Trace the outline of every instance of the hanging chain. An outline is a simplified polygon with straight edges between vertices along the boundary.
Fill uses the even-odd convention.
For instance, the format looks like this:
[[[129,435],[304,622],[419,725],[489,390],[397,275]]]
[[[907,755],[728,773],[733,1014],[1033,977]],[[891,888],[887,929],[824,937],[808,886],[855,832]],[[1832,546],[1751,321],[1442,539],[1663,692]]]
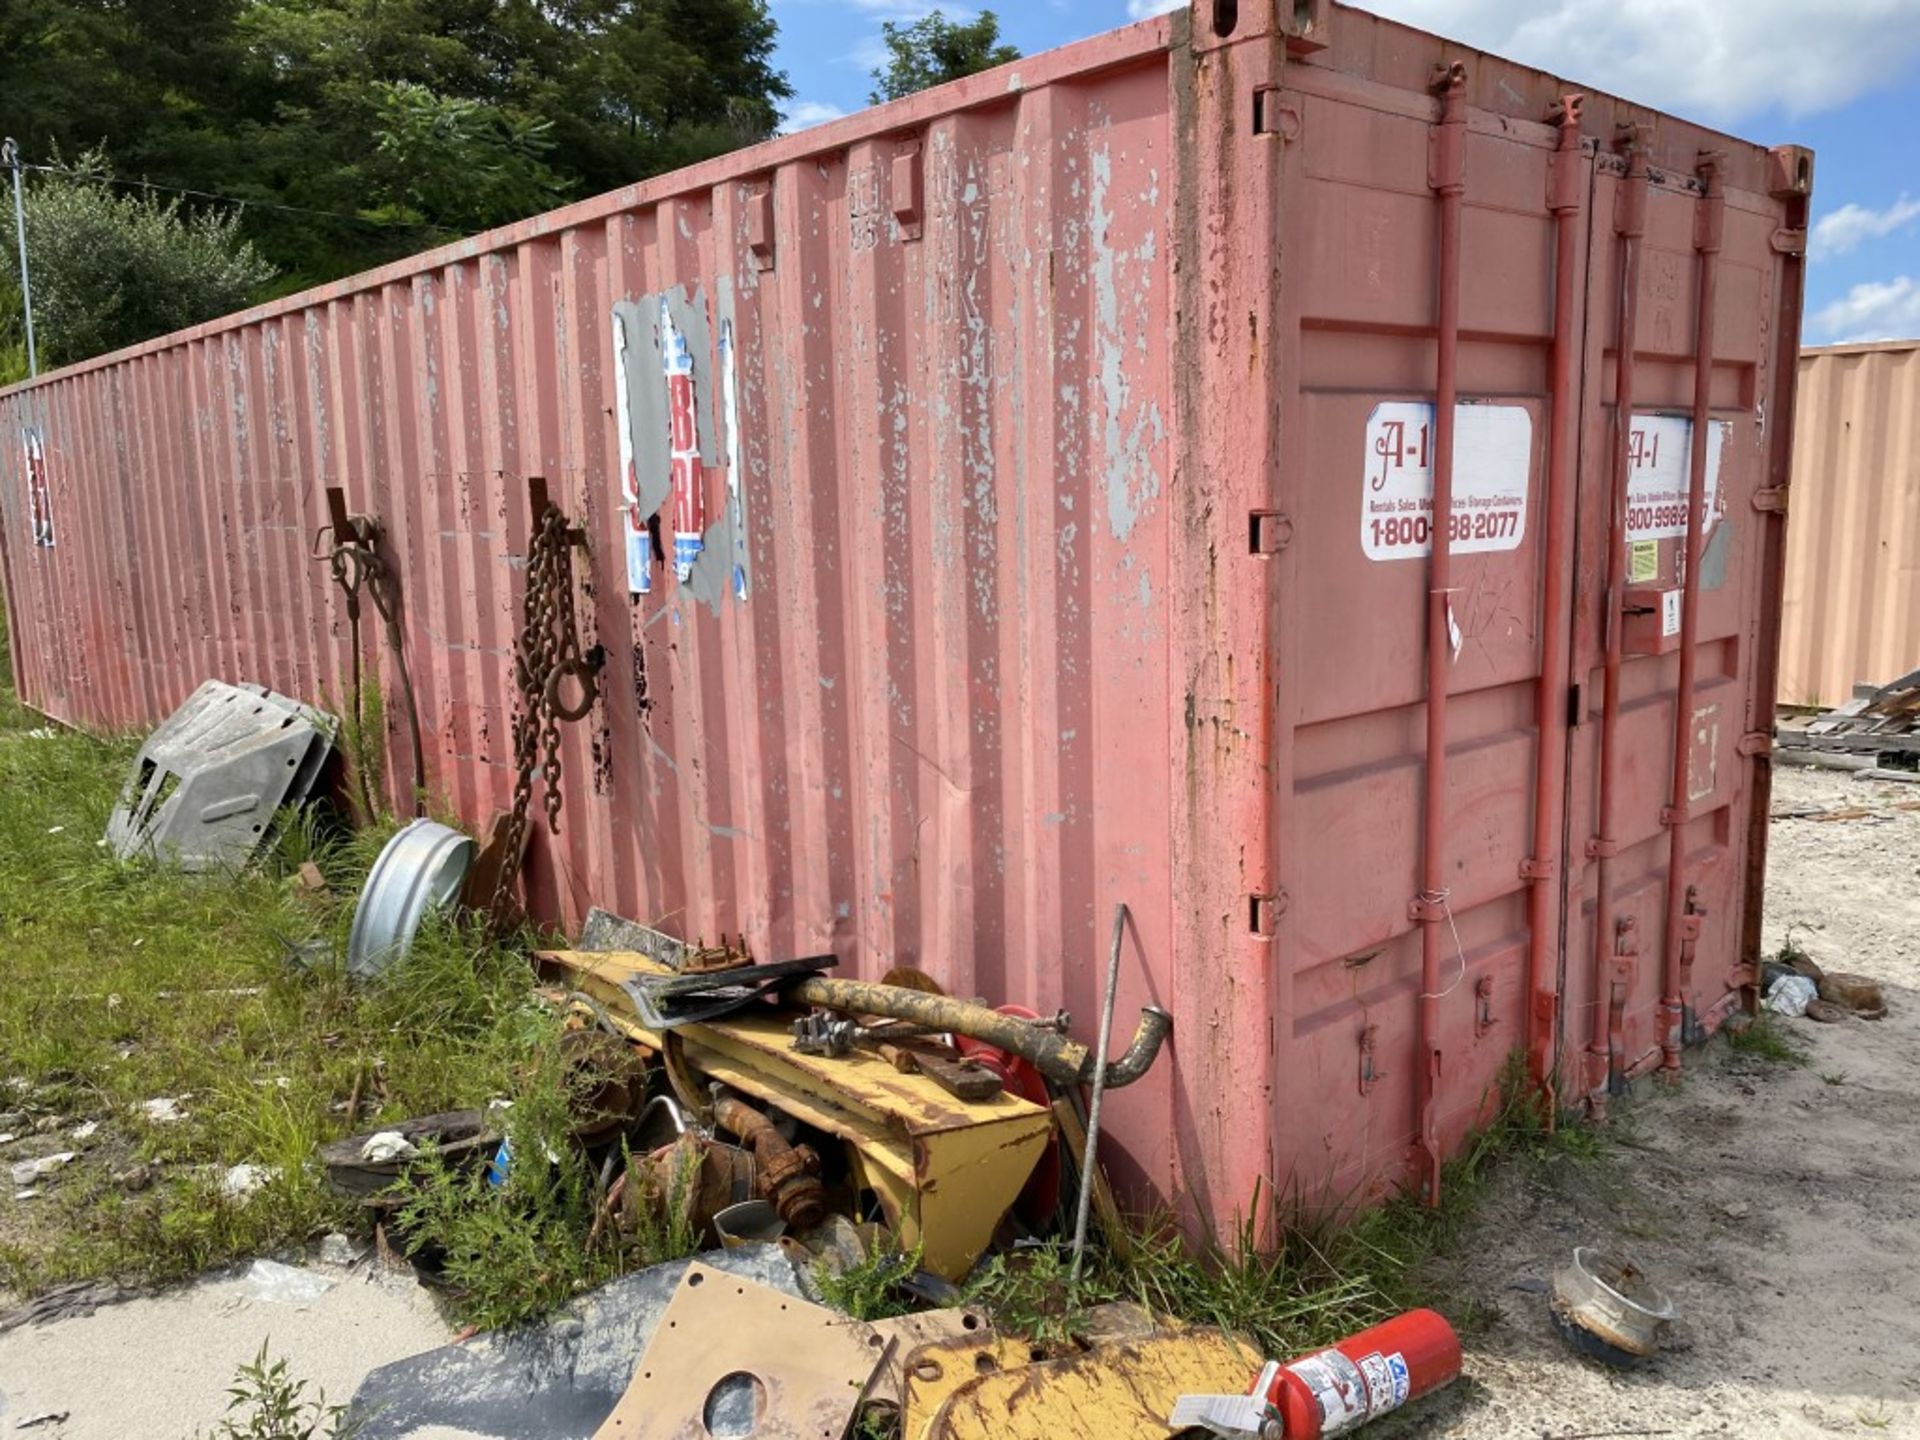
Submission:
[[[545,785],[543,800],[549,833],[556,833],[563,801],[559,723],[584,718],[597,698],[597,676],[604,657],[599,647],[582,654],[575,615],[571,552],[573,536],[563,511],[549,502],[537,517],[527,556],[524,620],[515,652],[515,679],[518,695],[514,728],[515,781],[503,852],[506,862],[502,865],[491,907],[496,920],[506,914],[525,838],[536,771]],[[569,705],[563,695],[569,680],[579,685],[580,699]]]
[[[364,718],[361,666],[361,592],[365,590],[381,620],[400,684],[409,734],[413,772],[412,786],[414,814],[424,814],[426,782],[422,741],[398,609],[399,591],[397,580],[382,550],[382,531],[379,521],[369,516],[345,516],[342,502],[343,523],[324,526],[317,537],[313,558],[326,560],[333,580],[343,593],[350,633],[352,701],[356,734]],[[365,774],[356,763],[363,807],[370,819],[378,812]]]

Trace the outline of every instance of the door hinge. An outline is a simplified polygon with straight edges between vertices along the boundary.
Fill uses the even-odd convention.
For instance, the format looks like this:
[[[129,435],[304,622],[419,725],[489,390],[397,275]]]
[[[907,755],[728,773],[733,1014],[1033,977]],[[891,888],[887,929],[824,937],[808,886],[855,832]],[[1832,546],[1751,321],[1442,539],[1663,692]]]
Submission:
[[[1736,751],[1740,756],[1747,757],[1770,755],[1773,748],[1773,737],[1769,732],[1755,731],[1742,735],[1736,746]]]
[[[1249,894],[1249,929],[1252,934],[1260,938],[1270,938],[1276,933],[1278,922],[1287,912],[1289,899],[1285,891],[1276,891],[1270,894]]]
[[[1292,521],[1287,515],[1271,510],[1253,510],[1249,516],[1249,537],[1250,553],[1261,555],[1276,554],[1290,544],[1293,533]]]
[[[1787,511],[1788,497],[1788,487],[1784,485],[1775,485],[1758,488],[1754,491],[1751,498],[1752,508],[1759,512],[1785,515]]]
[[[1806,254],[1808,236],[1806,229],[1782,226],[1772,231],[1770,238],[1770,247],[1775,254],[1799,256]]]

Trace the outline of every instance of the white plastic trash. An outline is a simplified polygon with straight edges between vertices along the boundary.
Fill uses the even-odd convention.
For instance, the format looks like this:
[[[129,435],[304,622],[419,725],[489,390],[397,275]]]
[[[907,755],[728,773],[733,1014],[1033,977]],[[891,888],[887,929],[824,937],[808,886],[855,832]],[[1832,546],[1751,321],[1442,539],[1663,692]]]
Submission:
[[[1766,995],[1764,1003],[1768,1010],[1791,1017],[1804,1016],[1810,1003],[1818,996],[1815,981],[1799,975],[1783,975],[1776,979]]]

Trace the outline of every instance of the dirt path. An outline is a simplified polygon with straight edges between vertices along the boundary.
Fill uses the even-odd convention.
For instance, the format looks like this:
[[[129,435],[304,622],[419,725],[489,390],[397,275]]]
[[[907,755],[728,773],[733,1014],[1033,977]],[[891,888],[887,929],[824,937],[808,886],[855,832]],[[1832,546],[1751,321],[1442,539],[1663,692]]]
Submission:
[[[1398,1433],[1497,1440],[1606,1435],[1786,1437],[1920,1435],[1920,1037],[1920,813],[1889,808],[1920,800],[1920,787],[1782,767],[1773,812],[1867,808],[1872,814],[1849,819],[1775,818],[1770,857],[1766,944],[1776,948],[1788,932],[1823,966],[1864,972],[1889,983],[1890,1016],[1882,1022],[1782,1022],[1808,1053],[1804,1066],[1769,1062],[1710,1045],[1677,1090],[1636,1097],[1615,1153],[1596,1163],[1557,1158],[1544,1172],[1516,1167],[1496,1178],[1485,1211],[1449,1269],[1456,1314],[1477,1306],[1487,1323],[1470,1338],[1466,1382],[1425,1412],[1407,1416]],[[1624,1248],[1674,1297],[1683,1318],[1675,1348],[1641,1373],[1624,1375],[1572,1356],[1550,1326],[1542,1287],[1577,1243]]]

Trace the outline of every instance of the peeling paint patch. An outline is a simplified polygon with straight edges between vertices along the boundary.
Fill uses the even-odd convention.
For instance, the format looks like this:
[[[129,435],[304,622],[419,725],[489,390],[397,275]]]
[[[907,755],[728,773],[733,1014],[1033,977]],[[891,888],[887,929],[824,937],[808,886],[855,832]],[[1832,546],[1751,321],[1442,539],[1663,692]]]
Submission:
[[[1148,449],[1163,438],[1164,429],[1156,402],[1129,409],[1130,387],[1124,366],[1126,346],[1121,309],[1121,257],[1111,242],[1113,215],[1107,202],[1112,176],[1112,157],[1102,149],[1091,156],[1090,233],[1096,320],[1095,344],[1104,421],[1105,463],[1104,483],[1110,527],[1115,539],[1126,542],[1145,509],[1161,494],[1161,481]],[[1142,243],[1145,254],[1152,255],[1155,241],[1150,232]]]

